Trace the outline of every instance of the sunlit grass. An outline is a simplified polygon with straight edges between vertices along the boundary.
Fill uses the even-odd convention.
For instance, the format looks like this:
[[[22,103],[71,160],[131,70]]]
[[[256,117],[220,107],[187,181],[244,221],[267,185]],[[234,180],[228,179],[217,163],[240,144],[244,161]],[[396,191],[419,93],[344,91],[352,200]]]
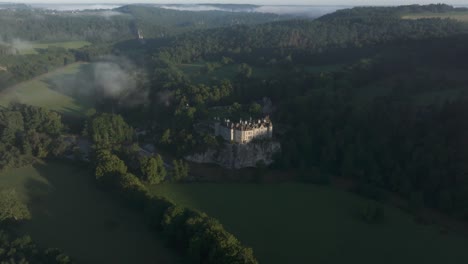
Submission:
[[[20,83],[5,90],[0,93],[0,105],[5,107],[12,102],[17,102],[42,107],[62,113],[78,115],[84,114],[92,105],[91,100],[83,100],[83,98],[76,98],[66,93],[62,92],[63,88],[70,88],[71,84],[74,84],[77,77],[81,72],[85,70],[88,64],[84,63],[75,63],[40,76],[31,80]],[[87,87],[76,87],[76,89],[85,88]]]
[[[167,184],[153,187],[151,192],[165,196],[181,205],[201,210],[216,218],[245,244],[253,248],[261,263],[359,263],[363,264],[384,263],[410,264],[415,263],[468,263],[467,238],[453,233],[444,233],[440,227],[419,225],[414,221],[412,216],[392,207],[385,207],[385,221],[380,224],[368,224],[359,217],[359,213],[370,201],[352,194],[326,187],[303,184],[273,184],[269,185],[253,184]]]
[[[20,231],[30,235],[41,247],[61,248],[78,263],[180,263],[177,258],[148,227],[141,214],[121,206],[120,202],[113,199],[105,192],[97,188],[91,171],[69,163],[39,163],[33,166],[10,170],[0,173],[0,189],[15,189],[19,196],[27,205],[31,214],[31,220],[18,226]]]
[[[58,47],[68,49],[78,49],[87,46],[91,45],[91,43],[86,41],[69,41],[67,42],[53,42],[37,43],[39,42],[27,43],[21,45],[22,47],[18,49],[19,53],[23,55],[30,54],[35,54],[37,53],[37,49],[46,49],[50,47]]]

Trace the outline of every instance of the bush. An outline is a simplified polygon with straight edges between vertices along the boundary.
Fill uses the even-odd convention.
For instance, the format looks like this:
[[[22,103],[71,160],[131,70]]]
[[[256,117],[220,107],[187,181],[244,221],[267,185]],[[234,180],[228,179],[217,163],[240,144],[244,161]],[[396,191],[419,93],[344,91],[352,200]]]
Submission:
[[[21,221],[25,220],[30,219],[31,215],[26,205],[21,202],[17,195],[15,190],[2,190],[0,193],[0,223]]]
[[[65,264],[72,263],[72,260],[66,255],[58,249],[49,249],[43,250],[37,247],[33,242],[29,236],[16,237],[11,234],[7,233],[6,231],[0,230],[0,263],[36,263],[59,264]]]

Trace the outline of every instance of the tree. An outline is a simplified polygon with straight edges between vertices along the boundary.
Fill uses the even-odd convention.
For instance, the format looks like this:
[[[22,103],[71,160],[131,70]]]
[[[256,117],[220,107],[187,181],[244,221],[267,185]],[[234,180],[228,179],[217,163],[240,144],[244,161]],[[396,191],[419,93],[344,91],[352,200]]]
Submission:
[[[26,205],[20,201],[17,195],[15,190],[2,190],[0,193],[0,223],[5,222],[20,221],[30,219],[31,215]]]
[[[158,184],[164,180],[166,176],[166,171],[164,165],[164,163],[160,155],[155,156],[157,157],[142,157],[140,160],[140,169],[142,176],[142,180],[148,183],[149,184]]]
[[[187,178],[189,173],[189,167],[188,163],[187,163],[182,160],[174,160],[173,163],[173,179],[176,181],[181,181]]]
[[[171,139],[171,131],[170,129],[166,129],[161,137],[160,142],[162,144],[167,145],[171,144],[172,140]]]
[[[96,180],[97,179],[99,180],[105,177],[112,176],[120,174],[124,174],[127,173],[127,167],[123,161],[117,156],[113,154],[107,150],[99,150],[97,154],[97,163],[95,171]]]
[[[247,64],[243,63],[238,67],[238,77],[241,79],[247,79],[251,78],[253,71],[251,67]]]
[[[0,141],[6,143],[13,143],[16,137],[17,133],[24,130],[24,123],[22,114],[18,111],[0,111]]]
[[[133,130],[124,120],[120,115],[118,115],[103,113],[105,114],[96,115],[89,120],[86,125],[85,134],[88,135],[95,144],[100,147],[109,148],[114,147],[132,139],[133,135]]]
[[[250,104],[249,109],[249,114],[253,116],[254,117],[259,117],[262,113],[262,109],[261,105],[255,102],[254,102]]]

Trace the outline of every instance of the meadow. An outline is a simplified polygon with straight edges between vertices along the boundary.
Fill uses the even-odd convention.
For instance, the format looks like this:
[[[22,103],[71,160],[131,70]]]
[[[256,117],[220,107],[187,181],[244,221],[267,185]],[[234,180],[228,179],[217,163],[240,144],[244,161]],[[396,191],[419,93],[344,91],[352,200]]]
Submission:
[[[83,115],[87,110],[93,106],[93,101],[91,96],[85,93],[85,88],[89,86],[90,79],[83,76],[88,76],[92,66],[86,63],[74,63],[35,78],[31,80],[19,83],[0,92],[0,106],[6,107],[11,102],[17,102],[42,107],[62,113],[74,115]]]
[[[39,48],[40,49],[46,49],[50,47],[56,47],[68,49],[78,49],[87,46],[91,45],[91,43],[86,41],[70,41],[66,42],[43,42],[45,43],[38,42],[28,43],[21,45],[21,46],[18,50],[21,55],[33,54],[37,54]]]
[[[416,19],[431,18],[452,19],[457,20],[463,22],[468,22],[468,12],[450,12],[438,13],[427,12],[423,13],[414,13],[406,14],[401,17],[404,19]]]
[[[26,203],[33,219],[18,226],[20,231],[28,234],[42,247],[57,247],[62,249],[79,263],[182,263],[173,252],[165,247],[162,240],[155,238],[154,233],[150,231],[142,216],[136,212],[121,206],[119,202],[115,201],[107,194],[96,187],[92,174],[87,170],[72,164],[64,163],[40,163],[33,166],[10,170],[0,174],[0,187],[8,189],[15,189],[24,203]]]
[[[363,264],[380,263],[468,263],[468,252],[466,248],[468,238],[448,231],[441,227],[417,224],[413,217],[396,208],[384,206],[385,218],[383,223],[370,224],[362,220],[358,214],[371,202],[353,194],[321,186],[302,184],[273,184],[269,185],[243,184],[167,184],[152,187],[152,192],[168,197],[180,205],[200,210],[217,219],[246,245],[251,247],[261,263],[359,263]]]

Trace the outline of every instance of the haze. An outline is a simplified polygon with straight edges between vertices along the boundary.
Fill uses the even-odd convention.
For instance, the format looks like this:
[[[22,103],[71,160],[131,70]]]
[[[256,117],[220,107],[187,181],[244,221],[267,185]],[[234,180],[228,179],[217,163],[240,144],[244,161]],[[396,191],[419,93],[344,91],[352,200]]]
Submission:
[[[419,4],[427,4],[440,2],[441,1],[429,0],[408,1],[400,0],[378,0],[374,1],[352,0],[335,0],[331,1],[325,0],[293,0],[291,1],[279,0],[211,0],[196,1],[190,0],[183,0],[171,2],[167,0],[161,1],[150,1],[146,0],[133,1],[103,0],[98,2],[90,0],[76,1],[71,2],[51,0],[30,0],[22,1],[20,0],[12,2],[29,3],[62,3],[66,4],[87,3],[145,3],[172,3],[170,4],[179,3],[189,4],[200,3],[220,3],[243,4],[275,5],[396,5]],[[444,1],[445,4],[462,5],[467,3],[465,0],[455,0],[451,1]]]

